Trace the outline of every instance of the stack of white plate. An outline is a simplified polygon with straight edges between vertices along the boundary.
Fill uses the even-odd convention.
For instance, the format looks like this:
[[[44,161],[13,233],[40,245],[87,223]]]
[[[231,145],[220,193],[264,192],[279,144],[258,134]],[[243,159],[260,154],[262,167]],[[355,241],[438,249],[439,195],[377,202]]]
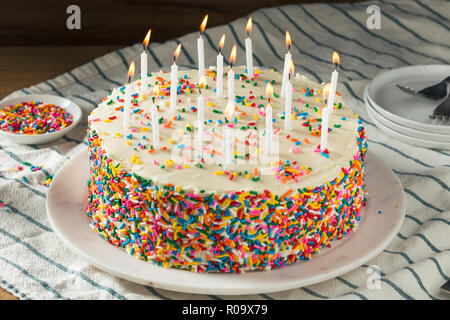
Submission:
[[[422,147],[450,150],[450,120],[431,119],[429,116],[433,111],[443,100],[431,100],[406,94],[397,88],[397,84],[418,90],[437,83],[450,76],[450,65],[423,65],[399,68],[384,72],[376,76],[366,87],[364,93],[364,98],[368,113],[377,127],[389,135],[403,142]]]

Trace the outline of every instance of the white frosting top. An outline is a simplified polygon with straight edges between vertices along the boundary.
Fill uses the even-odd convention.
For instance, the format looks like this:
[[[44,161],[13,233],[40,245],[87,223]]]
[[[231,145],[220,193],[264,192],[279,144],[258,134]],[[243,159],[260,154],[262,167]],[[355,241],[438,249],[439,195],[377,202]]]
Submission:
[[[273,88],[276,95],[280,96],[282,75],[274,71],[255,68],[256,80],[235,79],[236,110],[233,119],[229,119],[234,128],[230,128],[230,142],[236,134],[235,152],[231,151],[234,163],[223,168],[223,125],[218,120],[224,121],[224,115],[217,112],[225,110],[227,103],[227,76],[224,77],[223,98],[217,98],[215,91],[216,83],[213,72],[206,76],[207,86],[201,93],[205,96],[204,121],[203,161],[200,169],[198,154],[197,120],[197,108],[198,87],[193,88],[191,93],[179,94],[176,113],[170,113],[168,89],[171,73],[153,73],[148,81],[149,86],[145,100],[136,95],[137,105],[131,105],[130,129],[125,131],[123,125],[123,104],[124,88],[116,88],[89,116],[91,129],[96,131],[102,141],[102,147],[110,158],[128,172],[137,174],[159,185],[170,183],[187,191],[201,191],[219,193],[242,190],[260,192],[267,189],[280,196],[290,189],[313,187],[339,176],[342,167],[347,167],[357,151],[358,117],[344,104],[341,96],[336,95],[335,105],[343,104],[339,110],[336,105],[330,116],[328,142],[329,158],[317,151],[321,136],[313,136],[311,132],[318,129],[321,110],[325,103],[322,98],[323,86],[298,74],[291,81],[294,90],[292,104],[295,114],[289,132],[284,131],[284,121],[285,99],[276,96],[271,103],[273,109],[274,155],[271,163],[267,161],[265,149],[265,108],[268,103],[266,96],[266,81],[274,81]],[[151,94],[157,84],[162,90],[154,102],[159,108],[159,116],[162,120],[159,126],[160,149],[149,152],[152,145],[152,132],[151,109],[153,105]],[[286,172],[277,173],[279,159],[283,163],[296,161],[294,173],[305,172],[283,183],[282,178]],[[177,75],[192,85],[198,85],[198,70],[180,70]],[[140,92],[140,81],[131,83],[133,95]],[[244,67],[233,67],[235,75],[244,74]],[[235,174],[232,180],[224,171]],[[166,83],[161,86],[161,77]],[[247,130],[239,129],[248,126]]]

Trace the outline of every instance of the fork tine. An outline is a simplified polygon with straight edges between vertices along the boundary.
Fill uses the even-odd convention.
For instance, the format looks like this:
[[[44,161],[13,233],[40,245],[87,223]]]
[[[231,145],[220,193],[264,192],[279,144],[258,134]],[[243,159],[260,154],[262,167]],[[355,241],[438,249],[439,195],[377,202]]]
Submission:
[[[450,115],[450,97],[446,97],[448,98],[446,99],[435,108],[430,118],[434,119],[436,117],[441,120],[443,119],[443,116],[447,121]]]
[[[414,90],[408,87],[400,85],[397,84],[396,86],[402,91],[407,94],[413,95],[416,96],[422,96],[419,94]]]

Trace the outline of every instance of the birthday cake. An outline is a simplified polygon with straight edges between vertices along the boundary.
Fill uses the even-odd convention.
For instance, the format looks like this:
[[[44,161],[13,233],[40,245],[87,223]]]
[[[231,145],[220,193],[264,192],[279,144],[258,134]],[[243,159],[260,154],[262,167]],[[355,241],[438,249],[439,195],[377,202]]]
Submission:
[[[141,94],[140,80],[130,83],[133,97],[128,128],[123,125],[125,87],[114,89],[89,116],[88,135],[90,163],[89,194],[87,212],[92,219],[92,227],[101,237],[139,259],[168,268],[178,268],[198,272],[239,272],[280,268],[299,261],[310,259],[322,249],[354,231],[365,203],[363,171],[367,144],[361,121],[345,104],[337,92],[333,110],[329,115],[328,141],[326,150],[320,148],[324,84],[314,82],[299,74],[292,78],[292,102],[291,129],[285,130],[285,99],[280,97],[282,74],[272,70],[256,68],[251,79],[246,76],[244,67],[235,67],[235,107],[232,118],[223,113],[227,105],[227,86],[222,97],[216,97],[216,68],[206,69],[206,87],[199,87],[197,70],[178,71],[177,106],[174,113],[169,110],[170,73],[160,72],[149,75],[145,94]],[[273,85],[274,99],[270,103],[273,109],[273,150],[270,154],[265,150],[266,120],[266,83]],[[198,112],[197,99],[200,94],[204,97],[203,141],[198,140]],[[153,146],[152,108],[157,108],[159,133],[157,147]],[[224,127],[230,129],[231,161],[227,164],[224,156],[228,147],[224,143]]]

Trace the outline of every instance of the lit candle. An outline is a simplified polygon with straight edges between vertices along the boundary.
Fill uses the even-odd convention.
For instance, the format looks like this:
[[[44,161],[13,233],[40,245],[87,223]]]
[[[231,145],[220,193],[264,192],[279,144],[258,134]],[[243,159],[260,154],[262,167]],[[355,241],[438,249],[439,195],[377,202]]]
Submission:
[[[151,32],[151,28],[144,39],[143,44],[143,51],[141,54],[141,80],[140,95],[143,100],[143,98],[147,89],[147,80],[148,68],[147,66],[148,60],[146,51],[149,43]]]
[[[200,95],[198,96],[197,101],[198,129],[198,137],[199,147],[200,153],[199,151],[200,158],[200,160],[202,156],[203,144],[204,121],[204,97],[202,93],[201,89],[205,87],[206,81],[206,80],[205,76],[201,76],[198,86]]]
[[[223,95],[223,59],[222,50],[224,45],[225,39],[225,34],[223,34],[219,43],[219,51],[217,57],[217,65],[216,72],[217,70],[216,79],[216,96],[218,97],[222,97]]]
[[[179,55],[181,48],[181,43],[179,43],[175,51],[173,59],[174,60],[173,64],[171,68],[171,77],[170,98],[170,112],[174,113],[175,111],[176,113],[177,97],[178,75],[178,68],[176,64],[176,60]]]
[[[235,75],[233,70],[232,69],[234,62],[235,64],[236,58],[236,45],[234,45],[231,51],[230,58],[230,69],[228,72],[228,101],[234,103],[235,99],[234,89],[235,79]]]
[[[266,88],[266,97],[268,101],[268,103],[265,110],[266,112],[266,148],[267,156],[271,156],[272,154],[272,143],[273,130],[272,125],[273,121],[272,110],[271,102],[273,98],[273,90],[272,85],[268,81]]]
[[[340,59],[338,54],[335,50],[332,58],[332,62],[334,65],[334,71],[332,72],[330,89],[330,93],[328,99],[328,103],[329,113],[331,114],[333,111],[334,107],[335,95],[337,88],[338,75],[337,69],[340,63]]]
[[[252,46],[252,41],[250,37],[250,33],[252,28],[252,19],[253,18],[249,17],[246,28],[247,36],[246,40],[245,38],[246,59],[247,75],[249,79],[253,78],[253,67]]]
[[[153,91],[152,94],[153,104],[151,108],[152,124],[152,128],[153,148],[156,150],[160,149],[159,148],[159,120],[158,111],[157,107],[155,103],[155,97],[159,95],[159,88],[160,87],[156,86]]]
[[[323,91],[323,99],[324,99],[326,103],[328,98],[328,104],[327,106],[325,102],[325,105],[322,110],[321,134],[321,140],[320,147],[321,151],[324,151],[327,147],[328,127],[329,109],[329,105],[330,83],[328,83],[324,86]]]
[[[133,78],[135,70],[135,65],[134,61],[133,61],[130,66],[128,72],[128,80],[127,84],[125,88],[124,107],[124,111],[123,126],[125,131],[129,131],[131,112],[131,107],[132,93],[131,82]]]
[[[233,102],[232,101],[228,101],[228,102],[225,109],[224,114],[225,119],[229,121],[232,121],[234,117],[235,107]]]
[[[200,35],[198,39],[197,38],[198,56],[198,65],[199,77],[205,74],[205,70],[204,51],[204,42],[202,36],[203,31],[205,30],[207,21],[208,19],[208,15],[206,15],[203,20],[202,24],[200,26]]]
[[[291,81],[291,77],[294,73],[294,64],[292,59],[291,58],[290,67],[290,71],[288,76],[288,80],[287,84],[285,102],[285,130],[291,130],[292,112],[292,91],[293,89]]]
[[[288,51],[285,56],[284,67],[283,75],[282,80],[281,97],[284,98],[285,96],[286,90],[286,86],[288,79],[288,75],[290,66],[291,56],[290,50],[292,43],[291,39],[290,34],[287,30],[286,32],[286,45],[288,49]]]

